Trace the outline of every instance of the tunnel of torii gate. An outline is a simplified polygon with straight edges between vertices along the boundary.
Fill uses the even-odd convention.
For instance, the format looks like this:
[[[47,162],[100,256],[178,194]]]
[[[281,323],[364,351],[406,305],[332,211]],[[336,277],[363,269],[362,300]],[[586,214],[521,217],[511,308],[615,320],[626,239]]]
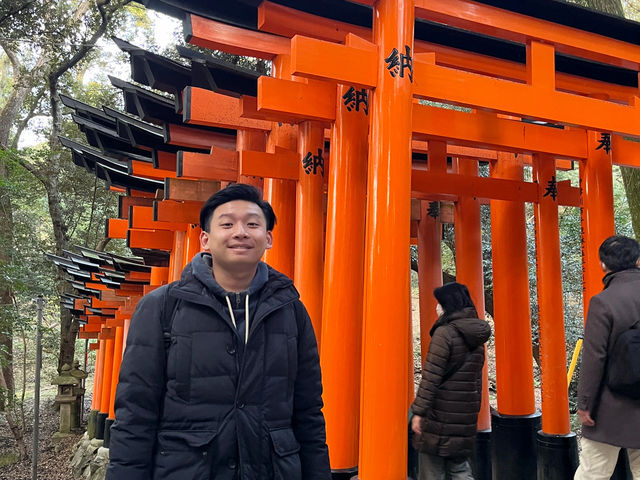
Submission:
[[[421,353],[424,361],[435,313],[432,289],[441,284],[441,223],[454,221],[457,280],[468,285],[479,312],[484,311],[480,205],[488,202],[491,210],[497,409],[490,414],[486,367],[475,469],[477,478],[571,478],[576,465],[576,436],[570,431],[558,221],[558,208],[581,207],[585,304],[602,287],[597,248],[613,232],[612,165],[640,167],[640,108],[637,104],[640,57],[640,25],[552,0],[526,2],[443,0],[200,2],[196,1],[148,0],[146,6],[182,19],[185,37],[193,46],[272,60],[271,76],[259,75],[192,49],[178,47],[182,62],[167,59],[117,39],[116,44],[130,55],[133,84],[112,77],[111,83],[123,92],[125,112],[98,108],[64,97],[88,143],[60,139],[72,152],[75,163],[93,172],[120,195],[119,218],[108,220],[107,236],[124,239],[138,258],[122,259],[85,249],[52,259],[72,276],[77,293],[63,300],[83,324],[80,333],[97,351],[91,429],[108,444],[109,425],[114,421],[113,400],[128,323],[140,295],[178,278],[183,267],[199,249],[198,213],[204,200],[228,182],[248,182],[260,187],[278,215],[273,248],[264,255],[267,262],[293,279],[311,316],[320,348],[330,462],[336,478],[395,480],[407,478],[407,413],[414,396],[409,277],[409,244],[418,243]],[[542,396],[541,413],[535,404],[525,216],[525,202],[534,204]],[[556,171],[578,167],[580,186],[556,180]],[[479,163],[489,163],[489,177],[479,176]],[[525,166],[532,168],[533,181],[525,181]]]

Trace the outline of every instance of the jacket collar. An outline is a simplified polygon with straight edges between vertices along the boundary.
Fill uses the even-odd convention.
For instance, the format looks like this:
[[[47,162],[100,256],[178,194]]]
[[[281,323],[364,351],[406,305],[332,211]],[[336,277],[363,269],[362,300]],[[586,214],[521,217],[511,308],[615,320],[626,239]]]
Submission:
[[[608,273],[603,277],[604,289],[609,288],[610,284],[615,283],[621,281],[628,281],[634,279],[640,279],[640,268],[636,267],[631,268]]]
[[[217,297],[215,291],[211,288],[213,283],[200,281],[201,274],[196,274],[194,270],[202,269],[203,260],[199,254],[184,269],[180,280],[175,287],[169,290],[170,294],[175,297],[193,303],[206,306],[212,309],[227,323],[229,327],[235,330],[228,315],[222,313],[226,308]],[[267,315],[285,305],[293,302],[299,298],[299,294],[289,278],[266,264],[262,264],[266,267],[266,282],[259,294],[259,299],[254,318],[250,328],[249,337]],[[210,272],[208,278],[213,278]]]

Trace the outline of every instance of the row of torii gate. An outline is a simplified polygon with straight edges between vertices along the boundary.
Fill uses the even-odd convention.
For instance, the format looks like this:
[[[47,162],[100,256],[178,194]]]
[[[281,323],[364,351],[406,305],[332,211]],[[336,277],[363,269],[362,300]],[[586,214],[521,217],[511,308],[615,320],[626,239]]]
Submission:
[[[575,435],[570,431],[558,221],[558,208],[581,207],[585,302],[602,288],[597,248],[613,232],[612,165],[640,166],[640,144],[623,136],[640,138],[640,109],[637,105],[640,25],[551,0],[539,0],[516,6],[504,1],[429,0],[213,2],[149,0],[147,6],[184,19],[185,38],[195,46],[272,60],[272,76],[261,76],[182,47],[179,52],[191,65],[165,59],[118,40],[119,46],[130,54],[133,80],[174,96],[163,95],[114,78],[112,83],[123,91],[126,113],[93,107],[65,98],[90,146],[64,139],[76,162],[102,177],[120,196],[120,218],[108,220],[108,236],[127,239],[128,245],[152,264],[148,272],[125,275],[148,285],[133,287],[113,281],[113,266],[103,254],[87,251],[58,263],[78,279],[83,255],[93,258],[89,289],[68,300],[83,323],[79,337],[99,340],[92,408],[99,413],[98,431],[113,421],[113,399],[129,318],[140,295],[178,277],[183,267],[199,249],[197,220],[201,203],[226,181],[250,182],[261,188],[278,216],[273,248],[265,253],[268,264],[292,277],[310,314],[320,346],[328,443],[335,477],[356,473],[363,479],[405,479],[407,474],[407,410],[414,396],[409,288],[409,245],[418,243],[421,353],[424,360],[436,311],[431,290],[441,284],[441,219],[432,202],[454,202],[457,281],[467,284],[479,311],[484,311],[480,205],[488,201],[491,211],[496,367],[497,411],[489,413],[487,368],[479,426],[478,478],[571,478],[576,460]],[[541,416],[535,403],[524,203],[534,203],[542,396]],[[579,165],[580,187],[556,181],[556,170]],[[467,107],[461,111],[423,103],[422,98]],[[478,162],[489,162],[490,177],[478,177]],[[524,181],[524,166],[532,166],[533,181]]]

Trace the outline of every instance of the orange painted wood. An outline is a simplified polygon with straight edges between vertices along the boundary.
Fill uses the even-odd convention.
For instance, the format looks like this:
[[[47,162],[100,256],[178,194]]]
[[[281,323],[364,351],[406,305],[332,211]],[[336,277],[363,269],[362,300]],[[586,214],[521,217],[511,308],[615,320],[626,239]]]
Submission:
[[[167,200],[163,200],[154,202],[154,218],[156,221],[189,223],[199,223],[199,214],[203,204],[202,202],[179,201]]]
[[[168,274],[169,272],[167,267],[157,267],[155,266],[151,268],[150,281],[150,286],[157,286],[162,285],[168,282]],[[145,294],[147,293],[145,290]]]
[[[190,126],[171,124],[165,124],[165,140],[168,144],[193,148],[208,148],[214,145],[224,148],[231,149],[234,145],[234,140],[233,135],[215,132]]]
[[[104,363],[104,340],[99,340],[95,343],[90,344],[91,350],[97,350],[94,365],[94,382],[91,409],[98,411],[100,408],[101,393],[102,385],[102,378]]]
[[[470,196],[459,197],[455,205],[454,219],[456,258],[456,280],[466,285],[480,318],[484,318],[485,307],[484,298],[484,279],[483,272],[481,219],[480,204],[478,200]],[[478,431],[485,431],[491,429],[491,421],[489,403],[488,380],[488,363],[486,359],[483,370],[482,393],[482,400],[478,420]],[[478,163],[473,161],[458,161],[455,166],[457,172],[466,177],[472,177],[478,174]]]
[[[183,90],[184,106],[184,123],[212,126],[212,127],[268,131],[272,128],[270,122],[242,117],[241,99],[232,97],[197,87],[188,86]],[[231,150],[236,150],[235,140],[227,139],[225,143],[217,142],[212,142],[208,144]]]
[[[639,70],[640,60],[640,46],[585,31],[508,11],[487,5],[461,0],[416,0],[416,16],[460,28],[525,44],[530,39],[539,39],[554,45],[557,51],[580,57],[635,70]]]
[[[213,50],[221,50],[232,54],[269,59],[273,59],[276,55],[289,53],[289,39],[282,37],[261,32],[257,32],[221,23],[213,20],[207,19],[191,14],[186,18],[191,27],[186,38],[186,42]]]
[[[612,158],[613,164],[623,166],[640,168],[640,142],[630,140],[626,140],[622,137],[618,135],[611,135]]]
[[[97,290],[107,290],[108,288],[107,286],[101,283],[87,282],[85,281],[84,283],[86,288],[89,288]]]
[[[118,215],[120,219],[128,220],[129,216],[129,208],[134,205],[143,206],[153,206],[154,198],[145,198],[129,196],[119,196],[119,213]]]
[[[533,360],[529,292],[527,245],[525,210],[524,203],[492,200],[490,204],[493,275],[494,334],[495,346],[498,412],[504,415],[530,415],[536,412],[533,378]],[[498,158],[496,162],[491,163],[491,177],[519,181],[524,180],[524,162],[521,158],[509,153],[498,153]]]
[[[169,281],[172,282],[180,279],[181,273],[184,267],[184,261],[185,239],[186,236],[185,231],[176,231],[172,233],[172,244],[169,268]]]
[[[399,480],[407,477],[407,423],[410,341],[410,325],[408,319],[410,294],[409,285],[409,262],[411,186],[411,146],[413,85],[407,76],[392,78],[384,66],[384,60],[394,48],[402,49],[406,44],[413,52],[414,0],[378,0],[373,9],[373,41],[378,47],[376,87],[370,100],[370,119],[365,253],[363,339],[359,472],[360,478],[368,480]]]
[[[259,113],[273,115],[276,120],[282,112],[285,116],[305,120],[331,121],[335,119],[335,112],[336,96],[335,85],[326,82],[312,81],[305,83],[263,76],[258,79],[258,98],[257,109]]]
[[[273,247],[265,252],[264,258],[266,263],[293,279],[294,273],[294,255],[291,253],[295,251],[295,213],[296,203],[295,198],[296,186],[294,181],[265,178],[264,185],[264,197],[272,206],[278,220],[273,230]],[[281,125],[274,123],[272,131],[269,135],[267,143],[267,152],[275,153],[276,147],[295,151],[297,147],[297,126]]]
[[[510,113],[577,126],[633,135],[640,135],[640,109],[633,104],[629,106],[559,91],[551,91],[547,88],[519,83],[456,70],[416,59],[414,63],[416,84],[415,95],[434,100],[445,100],[450,103],[493,110],[497,112]]]
[[[539,197],[539,191],[546,186],[540,187],[535,183],[497,178],[487,178],[456,174],[431,173],[427,171],[413,169],[412,174],[412,193],[414,198],[423,198],[428,199],[429,194],[446,194],[460,196],[471,196],[483,199],[505,200],[525,202],[536,202]],[[578,189],[564,182],[559,189],[558,200],[560,204],[578,206]]]
[[[178,177],[187,177],[208,180],[236,181],[238,176],[238,152],[225,149],[214,146],[209,154],[204,154],[192,152],[182,152],[178,159]]]
[[[298,170],[298,180],[296,190],[296,206],[294,284],[300,293],[300,297],[308,312],[312,322],[319,348],[321,348],[322,316],[322,295],[324,244],[324,213],[323,188],[326,171],[325,166],[306,170],[302,160],[307,155],[313,156],[324,150],[324,133],[322,125],[314,122],[302,122],[299,126],[297,166]]]
[[[116,309],[123,305],[123,301],[109,300],[104,300],[93,297],[91,300],[91,305],[93,308],[97,308]]]
[[[173,232],[165,230],[141,230],[129,229],[127,236],[127,246],[130,248],[139,248],[156,249],[170,251],[173,243]],[[120,291],[115,293],[120,296]]]
[[[105,326],[110,328],[114,328],[121,327],[124,325],[124,319],[122,318],[110,318],[105,321]]]
[[[106,238],[113,238],[126,239],[126,232],[128,228],[128,221],[125,219],[107,219],[106,232]]]
[[[580,184],[582,193],[581,206],[581,216],[583,248],[583,297],[585,322],[590,298],[601,291],[603,286],[602,281],[604,274],[601,268],[598,251],[601,243],[610,236],[615,234],[612,169],[612,160],[613,152],[607,153],[603,148],[597,150],[601,136],[599,132],[588,132],[588,145],[589,157],[584,161],[580,162]]]
[[[329,78],[341,83],[361,87],[370,88],[375,85],[377,68],[377,47],[373,44],[368,44],[368,47],[353,47],[297,35],[291,41],[291,61],[293,74],[309,78],[324,79]]]
[[[130,215],[129,224],[131,228],[136,229],[159,230],[168,230],[173,231],[186,229],[187,225],[186,223],[178,222],[168,222],[154,221],[153,216],[153,207],[133,206]],[[146,274],[146,278],[149,278],[149,274]]]
[[[111,334],[111,329],[104,329],[101,333],[101,338],[104,338],[104,352],[105,354],[104,359],[101,394],[100,399],[100,413],[109,413],[109,405],[111,390],[113,386],[113,380],[112,375],[113,371],[114,339]]]
[[[128,188],[127,192],[130,197],[138,197],[142,198],[151,199],[155,198],[156,194],[157,193],[136,190]]]
[[[160,169],[174,171],[176,170],[176,153],[173,153],[159,150],[155,150],[157,166]]]
[[[480,146],[494,150],[509,151],[521,153],[543,152],[566,158],[586,158],[586,132],[581,129],[559,129],[517,121],[497,118],[495,114],[484,112],[469,113],[423,105],[413,105],[413,123],[414,139],[436,139],[448,141],[450,147],[453,144],[476,148]]]
[[[199,226],[193,224],[189,224],[186,229],[185,241],[184,254],[185,254],[183,262],[184,266],[192,260],[195,255],[201,251],[200,236],[201,230]]]
[[[261,31],[268,32],[291,38],[299,34],[334,42],[343,42],[347,34],[353,33],[369,40],[371,39],[371,30],[366,28],[310,14],[268,1],[263,1],[258,7],[258,27]]]
[[[163,170],[158,168],[154,168],[152,164],[146,162],[134,160],[129,160],[129,173],[135,176],[147,178],[158,179],[163,179],[167,177],[176,178],[175,170]]]
[[[83,331],[92,333],[99,332],[101,331],[103,324],[101,321],[100,323],[96,323],[86,324],[83,327]]]
[[[354,469],[358,463],[360,392],[360,368],[362,349],[362,327],[363,305],[361,301],[352,301],[364,297],[364,259],[368,142],[368,117],[364,111],[348,111],[343,101],[336,104],[336,121],[332,130],[330,157],[328,167],[328,181],[322,319],[322,337],[323,341],[320,358],[323,375],[323,395],[327,437],[327,443],[332,453],[330,460],[332,470]],[[347,86],[337,85],[337,97],[341,98],[348,90]],[[340,318],[349,318],[350,322],[343,322]]]
[[[116,326],[115,331],[114,348],[112,374],[112,387],[110,391],[109,408],[109,419],[115,419],[115,412],[114,407],[116,390],[118,382],[123,350],[123,326]]]
[[[559,236],[558,205],[550,195],[545,197],[541,194],[540,202],[534,207],[536,226],[537,274],[539,317],[539,339],[541,355],[540,361],[542,385],[542,431],[547,434],[563,435],[570,433],[569,410],[566,371],[566,348],[565,343],[561,265]],[[540,154],[535,160],[534,175],[540,185],[547,185],[555,175],[553,158]]]
[[[191,180],[180,178],[165,178],[164,200],[186,201],[197,202],[204,202],[212,195],[220,189],[220,182],[208,180]]]
[[[367,40],[371,39],[371,30],[351,24],[346,24],[322,17],[302,12],[266,1],[259,6],[259,29],[286,36],[303,35],[333,42],[344,42],[347,35],[354,34]],[[526,69],[522,64],[467,52],[436,44],[420,41],[415,41],[415,53],[430,52],[437,52],[437,64],[502,78],[526,82]],[[586,95],[605,92],[612,99],[625,102],[637,93],[637,89],[561,73],[556,73],[556,81],[559,89]],[[552,29],[555,24],[547,24]]]
[[[437,302],[432,292],[436,288],[442,285],[441,247],[442,227],[439,218],[434,218],[428,215],[429,201],[419,201],[421,215],[417,225],[418,271],[420,322],[420,334],[421,366],[425,362],[431,337],[430,331],[437,318],[436,308]]]
[[[239,154],[239,168],[240,174],[279,179],[296,180],[299,178],[299,166],[301,163],[301,158],[299,153],[276,146],[274,153],[259,152],[253,151],[241,151]]]
[[[109,186],[109,191],[115,192],[118,193],[126,193],[126,188],[122,187],[119,187],[112,185]]]
[[[128,281],[134,280],[143,281],[147,281],[151,278],[151,273],[147,272],[129,271],[131,272],[126,272],[125,277]]]
[[[97,339],[100,333],[96,332],[89,332],[81,331],[79,332],[78,333],[78,338],[81,339]]]

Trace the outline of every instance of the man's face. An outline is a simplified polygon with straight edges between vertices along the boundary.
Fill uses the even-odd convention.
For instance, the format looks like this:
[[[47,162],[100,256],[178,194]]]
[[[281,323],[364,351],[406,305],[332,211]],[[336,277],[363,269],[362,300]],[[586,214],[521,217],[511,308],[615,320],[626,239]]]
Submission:
[[[272,234],[266,230],[266,219],[263,212],[257,204],[243,200],[235,200],[220,205],[214,210],[209,227],[209,232],[202,231],[200,238],[202,249],[210,252],[212,256],[214,265],[229,270],[251,267],[257,265],[266,249],[272,248]]]

